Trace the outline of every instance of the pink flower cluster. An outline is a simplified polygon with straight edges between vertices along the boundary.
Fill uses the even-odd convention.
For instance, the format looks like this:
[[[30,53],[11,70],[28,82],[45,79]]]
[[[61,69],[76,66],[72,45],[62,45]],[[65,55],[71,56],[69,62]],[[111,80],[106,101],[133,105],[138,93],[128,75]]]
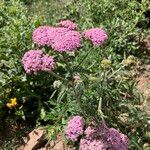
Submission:
[[[123,134],[118,132],[116,129],[112,128],[111,128],[106,132],[105,137],[106,139],[110,148],[116,150],[127,150],[128,148],[128,138],[127,136]]]
[[[88,30],[87,30],[83,32],[83,35],[84,37],[92,42],[94,46],[99,46],[100,45],[108,39],[108,37],[105,31],[100,28],[93,28]]]
[[[88,126],[84,131],[84,122],[83,118],[79,116],[74,116],[68,123],[68,125],[66,130],[66,134],[69,139],[73,141],[75,141],[79,140],[79,136],[82,135],[82,139],[80,139],[80,143],[79,150],[105,150],[109,149],[114,150],[128,150],[128,147],[129,141],[127,136],[123,134],[118,132],[116,129],[112,128],[108,128],[104,123],[99,126],[100,127]]]
[[[91,150],[95,149],[98,150],[107,150],[108,148],[114,150],[127,150],[128,148],[128,137],[125,135],[121,133],[119,133],[116,129],[112,128],[105,128],[99,129],[101,128],[95,129],[91,127],[88,127],[85,131],[85,138],[81,139],[80,142],[80,146],[79,150]]]
[[[70,51],[71,51],[80,47],[81,43],[80,45],[81,37],[80,33],[79,33],[76,31],[69,31],[63,34],[57,38],[55,40],[53,44],[52,43],[52,48],[57,51],[59,52]]]
[[[71,140],[73,141],[77,141],[79,136],[83,134],[84,123],[84,119],[82,117],[78,116],[74,116],[68,123],[67,127],[65,132],[67,137]]]
[[[100,140],[96,140],[96,139],[91,141],[87,139],[81,139],[80,142],[79,150],[106,150],[106,146],[104,142]]]
[[[84,132],[86,136],[87,139],[93,139],[96,132],[95,128],[94,128],[90,126],[89,127],[88,126]]]
[[[48,26],[41,26],[37,28],[37,30],[36,28],[32,34],[32,38],[33,42],[37,44],[39,46],[47,46],[45,45],[50,46],[51,40],[52,39],[48,36],[50,35],[49,31],[52,30],[52,27]]]
[[[77,24],[76,24],[69,20],[63,20],[65,21],[60,21],[57,25],[57,26],[67,28],[70,30],[76,30],[77,28]]]
[[[44,71],[48,72],[52,70],[54,67],[54,61],[53,57],[46,54],[44,54],[42,50],[36,49],[38,50],[30,50],[24,54],[23,59],[22,57],[22,62],[24,66],[24,68],[26,72],[26,73],[30,74],[31,73],[35,73],[40,71]]]
[[[57,26],[56,27],[46,26],[41,26],[34,30],[32,34],[32,39],[35,44],[37,44],[38,47],[45,46],[51,47],[54,51],[60,52],[65,52],[72,51],[80,47],[82,38],[81,34],[77,31],[74,31],[77,29],[77,25],[71,21],[69,20],[64,20],[55,25]],[[54,60],[52,56],[48,56],[47,54],[43,54],[42,50],[31,50],[27,52],[23,56],[22,60],[26,73],[31,73],[41,71],[51,71],[54,67]],[[102,29],[98,28],[92,28],[83,32],[84,37],[92,41],[95,46],[101,45],[107,38],[107,35]]]
[[[61,52],[73,51],[81,46],[81,40],[82,36],[81,35],[78,31],[73,31],[77,29],[77,25],[71,21],[69,20],[65,20],[63,21],[62,21],[55,25],[58,27],[45,26],[41,26],[36,29],[35,30],[32,35],[32,38],[33,42],[39,46],[46,46],[50,47],[56,51]],[[87,39],[91,40],[94,45],[97,46],[101,45],[108,37],[106,33],[102,29],[98,28],[94,28],[87,30],[84,33],[83,31],[83,36]]]
[[[35,30],[32,35],[32,39],[34,43],[35,43],[39,46],[50,46],[56,51],[61,52],[72,51],[80,47],[81,45],[81,34],[79,32],[70,30],[66,28],[60,27],[59,27],[41,26]]]

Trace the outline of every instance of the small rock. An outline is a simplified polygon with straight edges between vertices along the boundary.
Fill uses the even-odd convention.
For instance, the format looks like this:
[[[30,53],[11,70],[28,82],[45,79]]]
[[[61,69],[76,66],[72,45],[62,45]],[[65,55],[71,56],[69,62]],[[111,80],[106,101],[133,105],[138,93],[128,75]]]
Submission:
[[[40,148],[41,148],[42,144],[46,141],[44,139],[45,131],[41,128],[37,128],[39,129],[35,129],[31,132],[29,134],[26,140],[24,141],[26,141],[24,145],[24,148],[21,150],[36,150]]]
[[[55,146],[55,142],[53,141],[50,142],[50,147],[54,147]]]
[[[63,141],[61,141],[55,144],[55,146],[50,150],[65,150],[65,145]]]

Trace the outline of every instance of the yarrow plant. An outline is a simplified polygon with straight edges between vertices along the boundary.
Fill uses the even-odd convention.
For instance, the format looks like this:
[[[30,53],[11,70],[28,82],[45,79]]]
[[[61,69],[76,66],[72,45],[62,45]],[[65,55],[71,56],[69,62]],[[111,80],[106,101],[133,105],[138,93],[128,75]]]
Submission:
[[[80,47],[81,45],[81,36],[79,32],[75,31],[67,31],[69,32],[64,32],[64,34],[62,34],[56,38],[55,39],[52,45],[52,47],[54,50],[59,52],[72,51]]]
[[[101,124],[97,127],[93,126],[88,126],[85,130],[85,124],[83,124],[83,118],[79,116],[74,116],[68,123],[67,127],[65,131],[67,138],[68,138],[72,141],[75,141],[80,140],[79,150],[105,150],[109,148],[109,149],[118,150],[126,150],[128,149],[129,141],[127,136],[123,134],[118,132],[115,128],[108,128],[105,123]],[[82,134],[82,138],[78,137]]]
[[[71,31],[70,29],[62,27],[54,27],[46,26],[42,26],[38,28],[33,32],[32,37],[33,42],[37,44],[39,46],[46,46],[51,47],[56,51],[60,52],[71,51],[76,49],[80,47],[81,45],[81,36],[79,32],[75,31]]]
[[[127,150],[128,148],[128,137],[127,136],[123,134],[118,132],[116,129],[112,128],[110,128],[106,133],[105,137],[107,141],[109,146],[110,146],[110,148],[117,150]]]
[[[86,139],[81,139],[80,142],[79,150],[106,150],[106,145],[102,142],[104,141],[99,140],[95,140],[91,141]]]
[[[83,134],[83,129],[85,124],[84,123],[84,119],[82,117],[78,116],[74,116],[68,123],[67,127],[65,131],[67,138],[68,138],[73,141],[77,141],[79,136]]]
[[[85,30],[83,33],[83,35],[84,37],[92,42],[94,46],[99,46],[108,39],[108,37],[105,31],[100,28],[91,28],[93,29]]]
[[[93,149],[100,150],[113,149],[118,150],[122,149],[123,150],[128,150],[128,138],[125,134],[119,133],[115,128],[108,128],[106,125],[92,126],[89,125],[86,129],[85,120],[80,116],[73,116],[69,121],[66,128],[65,133],[66,137],[70,140],[74,142],[80,141],[79,150],[95,150]],[[58,27],[42,26],[36,29],[33,33],[32,38],[34,43],[39,47],[44,46],[48,46],[51,50],[56,51],[61,53],[75,50],[81,46],[81,42],[82,36],[78,31],[74,31],[78,27],[71,22],[67,20],[68,21],[63,21],[57,24]],[[36,50],[31,50],[25,53],[22,59],[23,64],[25,70],[27,74],[36,73],[42,71],[51,72],[54,68],[54,61],[53,57],[45,54],[42,50],[38,49]],[[99,46],[106,41],[108,37],[105,31],[100,28],[93,28],[82,32],[84,37],[92,42],[94,46]],[[111,61],[106,59],[101,62],[102,68],[111,68]],[[76,76],[72,75],[75,84],[82,82],[81,77],[77,74]]]
[[[85,120],[80,116],[73,116],[69,121],[66,128],[65,133],[66,137],[73,142],[80,141],[79,150],[94,150],[92,149],[100,150],[113,149],[118,150],[122,149],[123,150],[128,150],[128,138],[125,134],[119,133],[115,128],[108,128],[106,125],[92,126],[89,125],[86,129]],[[42,26],[36,29],[33,33],[32,38],[34,43],[39,47],[43,46],[47,46],[51,49],[60,53],[65,52],[72,51],[80,47],[81,43],[82,36],[78,31],[74,31],[77,27],[72,22],[68,21],[63,21],[57,24],[58,27]],[[54,69],[54,61],[53,57],[45,54],[42,50],[39,49],[35,50],[31,50],[25,53],[22,59],[25,71],[29,74],[38,72],[43,71],[49,72]],[[92,42],[94,46],[99,46],[106,41],[108,37],[105,31],[99,28],[93,28],[82,32],[84,37]],[[101,62],[101,66],[104,68],[109,68],[111,65],[111,61],[106,59]],[[78,76],[73,76],[74,84],[80,81],[82,82],[81,78],[77,75]]]
[[[23,59],[22,57],[22,62],[24,66],[24,68],[26,72],[26,73],[30,74],[32,73],[36,73],[40,71],[44,71],[49,72],[53,69],[54,69],[54,61],[53,57],[46,54],[44,54],[42,50],[36,49],[38,50],[30,50],[24,54]]]
[[[37,125],[48,125],[48,132],[47,136],[49,141],[63,128],[67,118],[76,114],[81,114],[85,117],[87,122],[81,123],[82,121],[72,123],[73,125],[68,128],[68,134],[66,133],[67,139],[70,139],[76,148],[82,150],[121,149],[126,150],[128,147],[128,139],[125,133],[130,137],[130,149],[145,149],[144,145],[148,143],[147,131],[148,127],[148,118],[145,112],[146,106],[142,104],[142,100],[138,97],[144,98],[136,92],[134,78],[135,80],[134,72],[137,72],[137,68],[133,71],[132,69],[140,65],[132,55],[138,56],[137,50],[147,45],[145,30],[140,26],[146,21],[144,18],[145,10],[149,5],[145,1],[137,2],[137,0],[133,1],[110,1],[102,0],[90,1],[84,0],[72,1],[69,5],[65,5],[66,16],[63,18],[73,18],[79,22],[80,27],[75,23],[69,20],[63,20],[54,25],[42,24],[43,14],[41,18],[36,14],[37,17],[30,15],[24,6],[20,6],[20,1],[11,0],[0,3],[0,34],[4,36],[0,40],[0,122],[2,122],[0,127],[5,128],[9,125],[11,127],[10,123],[14,123],[16,127],[25,123],[31,127]],[[52,22],[58,19],[52,12],[48,14],[53,14],[47,22]],[[105,120],[109,125],[105,127],[99,124],[99,120]],[[107,39],[109,34],[110,38],[106,45],[102,45]],[[33,45],[31,42],[31,31],[33,31],[32,36]],[[21,65],[20,54],[23,56]],[[55,10],[60,17],[62,14]],[[67,7],[71,4],[72,8]],[[4,146],[4,149],[10,149]],[[114,16],[110,17],[113,12]],[[104,32],[109,30],[109,33]]]
[[[45,26],[41,26],[34,30],[32,34],[32,39],[35,44],[37,44],[38,47],[45,46],[52,48],[52,50],[62,53],[63,52],[72,51],[77,49],[81,47],[81,41],[82,37],[80,33],[77,31],[72,31],[76,29],[77,29],[77,25],[71,21],[69,20],[65,20],[60,22],[55,26],[59,26],[57,27]],[[54,67],[54,61],[53,57],[43,53],[43,51],[39,49],[35,50],[31,50],[25,53],[22,59],[22,62],[24,66],[25,71],[29,74],[34,72],[35,73],[39,72],[40,71],[47,71],[47,72],[51,71]],[[97,28],[93,28],[84,32],[83,35],[87,38],[92,40],[93,44],[97,46],[102,44],[107,38],[107,34],[101,29]]]
[[[37,30],[36,28],[32,34],[32,38],[33,42],[39,46],[47,46],[45,45],[49,46],[50,46],[50,45],[52,42],[50,36],[50,32],[48,32],[52,30],[53,29],[49,26],[41,26],[37,28]]]

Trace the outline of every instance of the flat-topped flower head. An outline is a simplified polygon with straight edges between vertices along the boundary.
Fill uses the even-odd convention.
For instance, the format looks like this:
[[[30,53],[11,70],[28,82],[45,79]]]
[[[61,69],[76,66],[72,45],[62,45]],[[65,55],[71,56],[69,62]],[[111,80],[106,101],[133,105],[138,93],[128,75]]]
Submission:
[[[86,139],[84,139],[84,138],[80,140],[80,143],[79,150],[90,150],[89,147],[89,146],[91,142],[90,140]]]
[[[100,28],[94,28],[87,30],[83,32],[83,35],[84,37],[92,42],[94,46],[99,46],[108,39],[108,37],[105,31]]]
[[[80,33],[76,31],[72,31],[67,28],[61,27],[57,27],[41,26],[34,31],[32,35],[33,42],[37,44],[39,46],[47,46],[52,47],[55,51],[62,52],[72,51],[80,47],[81,45],[81,35]]]
[[[48,26],[41,26],[39,27],[33,31],[32,36],[32,38],[33,42],[39,46],[46,46],[44,45],[50,46],[51,42],[52,42],[50,36],[49,35],[49,31],[52,31],[54,29],[52,27]]]
[[[48,56],[47,54],[45,55],[42,50],[36,49],[38,50],[30,50],[24,54],[23,59],[22,57],[22,62],[24,66],[24,68],[26,72],[26,73],[30,74],[32,73],[36,73],[40,71],[47,71],[47,72],[51,71],[54,67],[54,60],[52,56]]]
[[[80,142],[79,150],[106,150],[107,148],[106,144],[103,142],[104,141],[94,139],[94,140],[85,139],[81,139]]]
[[[39,46],[51,46],[52,44],[55,40],[56,39],[66,32],[70,30],[69,29],[57,27],[58,28],[47,26],[41,26],[39,27],[33,31],[32,36],[32,38],[33,42]]]
[[[69,20],[63,20],[65,21],[61,21],[55,25],[57,26],[67,28],[70,30],[76,30],[77,28],[77,24],[76,24],[73,22]]]
[[[75,116],[68,122],[67,127],[65,131],[66,135],[69,139],[73,141],[77,141],[79,136],[83,134],[84,123],[84,119],[82,117],[78,116]]]
[[[26,72],[27,73],[29,74],[33,72],[37,72],[41,70],[42,66],[42,60],[41,62],[42,54],[43,54],[42,50],[38,50],[40,49],[36,50],[30,50],[25,53],[22,59],[22,62],[24,66],[24,68]]]
[[[89,150],[106,150],[106,145],[102,142],[104,141],[98,140],[94,140],[90,143],[89,148]]]
[[[109,146],[111,149],[120,150],[128,150],[128,147],[129,141],[127,136],[123,134],[118,132],[116,129],[112,128],[110,128],[106,134],[105,137],[107,141]]]
[[[55,27],[51,28],[47,30],[47,34],[49,41],[49,45],[52,46],[52,45],[58,38],[63,36],[65,33],[69,31],[69,29],[61,27]]]
[[[79,32],[75,31],[69,31],[65,32],[66,33],[60,35],[56,38],[55,39],[52,45],[52,47],[55,51],[62,52],[72,51],[80,47],[81,45],[81,36]]]

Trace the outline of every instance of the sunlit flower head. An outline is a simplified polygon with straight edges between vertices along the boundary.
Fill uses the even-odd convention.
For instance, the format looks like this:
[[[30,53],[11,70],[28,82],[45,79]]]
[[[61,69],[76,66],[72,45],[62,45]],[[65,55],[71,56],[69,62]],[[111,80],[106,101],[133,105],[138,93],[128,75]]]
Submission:
[[[94,46],[99,46],[105,42],[108,38],[108,37],[105,31],[100,28],[93,28],[88,30],[87,30],[83,32],[83,35],[84,37],[92,42]]]
[[[66,135],[69,139],[73,141],[77,141],[79,136],[83,134],[84,123],[84,119],[82,117],[78,116],[74,116],[71,120],[70,119],[67,125],[67,127],[65,131]]]
[[[24,68],[26,72],[27,73],[29,74],[34,73],[38,73],[36,72],[42,71],[49,72],[54,69],[54,61],[53,57],[46,54],[44,54],[42,50],[36,49],[38,50],[30,50],[25,53],[22,59],[22,62],[24,66]]]

